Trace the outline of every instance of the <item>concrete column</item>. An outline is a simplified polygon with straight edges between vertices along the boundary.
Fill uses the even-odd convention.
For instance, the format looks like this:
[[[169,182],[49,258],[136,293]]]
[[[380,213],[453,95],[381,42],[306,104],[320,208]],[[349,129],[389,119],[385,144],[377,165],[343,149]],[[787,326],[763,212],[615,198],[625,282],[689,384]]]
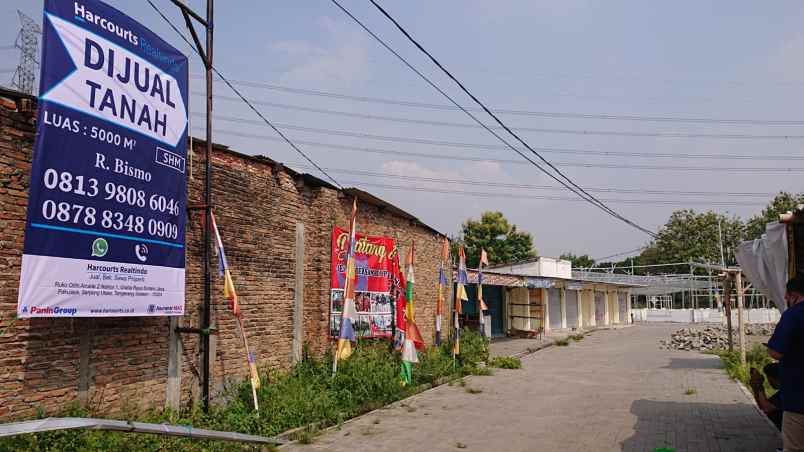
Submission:
[[[179,410],[181,403],[181,382],[182,352],[181,335],[175,331],[181,324],[181,317],[175,316],[169,316],[168,349],[168,360],[166,396],[165,407],[174,410]]]
[[[550,322],[549,301],[549,291],[546,289],[540,289],[542,298],[544,318],[543,321],[544,323],[543,328],[546,335],[550,332]]]
[[[509,305],[510,299],[510,294],[511,288],[505,288],[503,291],[503,313],[504,319],[503,317],[504,328],[507,333],[511,328],[511,324],[510,320],[511,310],[510,312],[511,306]]]
[[[87,406],[89,399],[90,377],[90,371],[89,367],[91,350],[91,342],[92,334],[91,329],[93,325],[93,319],[77,319],[81,329],[79,341],[79,363],[78,386],[78,397],[79,403],[83,406]]]
[[[584,328],[583,320],[584,318],[582,301],[583,295],[583,290],[577,290],[576,293],[577,310],[578,314],[577,324],[577,328],[582,329]]]
[[[301,361],[302,357],[304,337],[303,312],[304,290],[304,252],[305,248],[304,237],[304,224],[299,221],[296,225],[295,269],[295,282],[294,299],[293,322],[293,331],[291,355],[291,363],[297,363]]]
[[[626,316],[625,323],[629,324],[633,324],[632,317],[632,302],[630,290],[629,290],[625,292],[626,302]]]
[[[562,329],[567,329],[568,325],[567,324],[566,299],[566,289],[562,288],[560,291],[561,320],[562,318],[561,325]]]

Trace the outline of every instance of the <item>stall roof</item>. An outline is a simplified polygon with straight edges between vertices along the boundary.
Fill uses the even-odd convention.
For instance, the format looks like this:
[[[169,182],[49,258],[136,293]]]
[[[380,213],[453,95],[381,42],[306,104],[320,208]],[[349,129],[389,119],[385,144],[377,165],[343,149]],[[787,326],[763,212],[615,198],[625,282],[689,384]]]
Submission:
[[[593,284],[606,285],[621,288],[637,288],[642,287],[641,285],[622,282],[612,282],[583,278],[566,278],[542,276],[532,276],[515,273],[483,270],[484,284],[508,287],[542,287],[549,288],[549,282],[558,281],[571,284],[573,283],[586,285]],[[478,270],[474,269],[467,270],[470,283],[476,284]]]

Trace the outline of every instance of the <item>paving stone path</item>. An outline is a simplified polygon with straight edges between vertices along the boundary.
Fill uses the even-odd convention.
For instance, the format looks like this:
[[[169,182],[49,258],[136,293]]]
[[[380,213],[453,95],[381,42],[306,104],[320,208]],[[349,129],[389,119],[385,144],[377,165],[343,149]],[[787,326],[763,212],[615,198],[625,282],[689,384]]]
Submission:
[[[691,352],[659,350],[658,340],[666,337],[681,325],[652,324],[616,330],[598,331],[567,347],[552,347],[524,357],[522,370],[496,370],[493,377],[469,377],[465,385],[442,386],[409,399],[402,405],[378,411],[348,423],[319,437],[311,445],[290,445],[281,450],[298,451],[473,451],[650,451],[664,446],[678,451],[728,452],[739,451],[753,452],[772,451],[781,444],[778,434],[756,409],[748,395],[726,376],[717,357]]]

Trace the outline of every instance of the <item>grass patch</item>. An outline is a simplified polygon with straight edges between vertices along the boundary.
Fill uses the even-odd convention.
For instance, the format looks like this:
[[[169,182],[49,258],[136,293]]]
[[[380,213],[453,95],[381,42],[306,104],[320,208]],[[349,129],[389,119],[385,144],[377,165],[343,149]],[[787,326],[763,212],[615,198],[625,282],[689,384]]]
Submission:
[[[577,342],[581,341],[583,340],[585,336],[582,334],[576,334],[569,336],[569,338]]]
[[[471,394],[479,394],[483,392],[483,390],[481,389],[468,387],[464,390],[468,393]]]
[[[555,343],[556,346],[563,347],[569,346],[570,342],[569,343],[569,339],[565,338],[565,339],[556,340]]]
[[[490,367],[486,366],[484,367],[479,367],[475,368],[471,371],[471,375],[478,376],[491,376],[494,374],[492,369]]]
[[[496,357],[489,362],[489,366],[492,367],[506,369],[521,369],[522,365],[521,360],[515,357]]]
[[[451,355],[452,344],[448,343],[421,353],[413,371],[413,384],[405,387],[400,384],[400,359],[398,353],[390,353],[387,342],[368,341],[359,343],[352,357],[340,363],[336,377],[331,375],[332,354],[311,358],[307,352],[304,360],[288,371],[262,371],[264,384],[257,393],[261,409],[259,415],[253,411],[250,384],[246,381],[227,387],[225,396],[219,399],[227,401],[225,405],[211,407],[207,415],[197,407],[190,407],[178,412],[166,410],[151,411],[131,410],[111,417],[117,419],[190,426],[197,428],[237,432],[265,436],[273,436],[292,429],[315,424],[315,429],[303,429],[294,434],[299,442],[313,441],[320,428],[339,424],[348,419],[384,406],[412,395],[422,385],[435,385],[448,379],[491,371],[480,364],[488,360],[488,340],[471,331],[462,331],[461,336],[461,353],[455,361]],[[24,435],[0,439],[0,452],[37,450],[48,451],[107,451],[111,450],[192,451],[266,450],[253,446],[230,442],[192,440],[154,435],[86,430],[76,430]],[[65,417],[97,417],[97,413],[72,406],[60,412],[46,415]],[[42,411],[38,417],[47,417]]]
[[[697,390],[694,388],[689,388],[683,393],[688,396],[689,396],[697,394]]]
[[[774,361],[768,355],[766,346],[759,344],[755,344],[751,349],[746,351],[746,366],[742,366],[740,362],[740,354],[738,350],[732,352],[724,351],[715,352],[720,358],[728,375],[733,379],[742,382],[746,387],[750,387],[749,381],[750,379],[750,368],[755,367],[761,372],[764,366]],[[776,392],[768,383],[766,378],[765,386],[766,392],[769,397]]]

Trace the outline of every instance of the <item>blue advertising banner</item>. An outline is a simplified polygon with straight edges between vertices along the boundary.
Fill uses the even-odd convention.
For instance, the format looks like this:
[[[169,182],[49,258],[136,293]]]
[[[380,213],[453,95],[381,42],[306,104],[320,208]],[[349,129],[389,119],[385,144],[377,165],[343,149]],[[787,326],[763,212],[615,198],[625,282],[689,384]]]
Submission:
[[[186,162],[188,86],[188,58],[137,22],[104,3],[94,0],[45,0],[43,50],[37,130],[32,169],[17,314],[21,317],[82,317],[180,315],[184,313],[185,278]]]

